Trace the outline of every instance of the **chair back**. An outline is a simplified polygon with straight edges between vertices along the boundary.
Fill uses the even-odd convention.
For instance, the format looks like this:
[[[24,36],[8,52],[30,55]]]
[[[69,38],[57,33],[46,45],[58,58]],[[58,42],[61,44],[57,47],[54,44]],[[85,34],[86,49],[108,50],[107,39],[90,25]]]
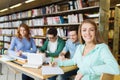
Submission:
[[[114,80],[114,75],[105,73],[101,75],[100,80]]]

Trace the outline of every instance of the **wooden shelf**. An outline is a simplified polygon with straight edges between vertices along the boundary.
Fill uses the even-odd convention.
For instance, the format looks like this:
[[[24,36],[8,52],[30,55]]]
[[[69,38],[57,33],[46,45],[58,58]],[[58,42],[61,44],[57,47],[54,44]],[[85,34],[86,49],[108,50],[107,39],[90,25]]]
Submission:
[[[0,35],[1,36],[6,36],[11,37],[16,35],[5,34],[4,34]]]
[[[44,36],[32,36],[32,38],[42,39],[46,39],[46,37]]]
[[[11,42],[9,41],[4,41],[0,40],[0,42],[9,43]]]
[[[32,38],[42,39],[46,39],[46,37],[44,36],[32,36]],[[67,40],[69,38],[65,37],[61,37],[62,39]]]
[[[9,22],[15,21],[26,20],[35,19],[45,17],[58,16],[62,15],[61,16],[63,15],[74,14],[86,13],[99,12],[99,6],[94,6],[92,7],[87,7],[77,10],[76,9],[74,10],[63,11],[55,13],[49,14],[42,14],[38,16],[34,17],[30,17],[26,18],[17,19],[5,21],[1,21],[0,23]]]
[[[78,26],[82,23],[75,23],[71,24],[73,23],[68,24],[70,23],[67,23],[63,24],[56,24],[50,25],[46,25],[34,26],[30,26],[30,28],[34,28],[47,27],[57,27],[68,26],[68,27],[71,26]]]
[[[0,27],[0,29],[17,29],[19,27]]]
[[[34,26],[30,26],[30,28],[36,28],[49,27],[56,27],[69,26],[67,27],[72,26],[78,26],[82,23],[72,23],[68,24],[70,23],[66,23],[64,24],[60,24],[50,25],[46,25]],[[1,27],[1,29],[17,29],[19,27]]]

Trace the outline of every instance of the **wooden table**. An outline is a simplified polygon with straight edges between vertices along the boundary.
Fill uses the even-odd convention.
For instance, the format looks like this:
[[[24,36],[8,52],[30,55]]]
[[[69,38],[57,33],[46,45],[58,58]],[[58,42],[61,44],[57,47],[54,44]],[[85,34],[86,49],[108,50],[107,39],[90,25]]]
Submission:
[[[114,78],[114,80],[120,80],[120,75],[115,75]]]
[[[44,80],[50,77],[55,76],[53,75],[42,75],[42,73],[41,68],[37,69],[33,68],[26,68],[14,63],[9,61],[7,62],[1,61],[1,62],[6,64],[8,66],[14,69],[15,70],[25,74],[29,76],[34,78],[36,80]],[[66,67],[61,67],[65,73],[66,72],[73,70],[77,68],[77,66],[70,66]],[[23,62],[19,61],[15,61],[21,64],[23,64]]]
[[[102,73],[100,80],[120,80],[120,74],[118,75],[116,75],[104,73],[103,75]]]

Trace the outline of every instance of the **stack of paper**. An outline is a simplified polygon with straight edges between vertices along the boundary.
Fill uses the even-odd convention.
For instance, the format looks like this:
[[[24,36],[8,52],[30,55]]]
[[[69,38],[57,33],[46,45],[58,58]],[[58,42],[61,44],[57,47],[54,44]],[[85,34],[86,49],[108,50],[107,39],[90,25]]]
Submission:
[[[42,68],[42,75],[46,75],[57,74],[64,74],[63,70],[59,67],[58,66],[54,67],[48,66],[42,66],[41,70]]]
[[[12,61],[17,59],[11,57],[7,55],[2,55],[2,58],[0,58],[1,61]]]
[[[22,65],[24,66],[22,67],[27,67],[36,68],[40,68],[38,67],[42,66],[43,62],[43,56],[40,54],[27,54],[27,63]]]

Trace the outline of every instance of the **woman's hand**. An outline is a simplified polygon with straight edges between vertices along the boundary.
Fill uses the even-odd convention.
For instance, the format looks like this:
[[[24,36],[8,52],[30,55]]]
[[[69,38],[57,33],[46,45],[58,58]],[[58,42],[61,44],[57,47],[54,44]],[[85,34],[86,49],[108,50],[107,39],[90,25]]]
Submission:
[[[56,66],[57,66],[57,62],[54,62],[54,58],[52,56],[51,59],[49,63],[49,65],[53,67]]]
[[[83,76],[81,73],[79,73],[75,76],[75,80],[81,80]]]
[[[62,54],[60,54],[58,58],[61,60],[65,60],[65,56]]]
[[[57,67],[57,62],[49,62],[49,66],[55,67],[56,65]]]

